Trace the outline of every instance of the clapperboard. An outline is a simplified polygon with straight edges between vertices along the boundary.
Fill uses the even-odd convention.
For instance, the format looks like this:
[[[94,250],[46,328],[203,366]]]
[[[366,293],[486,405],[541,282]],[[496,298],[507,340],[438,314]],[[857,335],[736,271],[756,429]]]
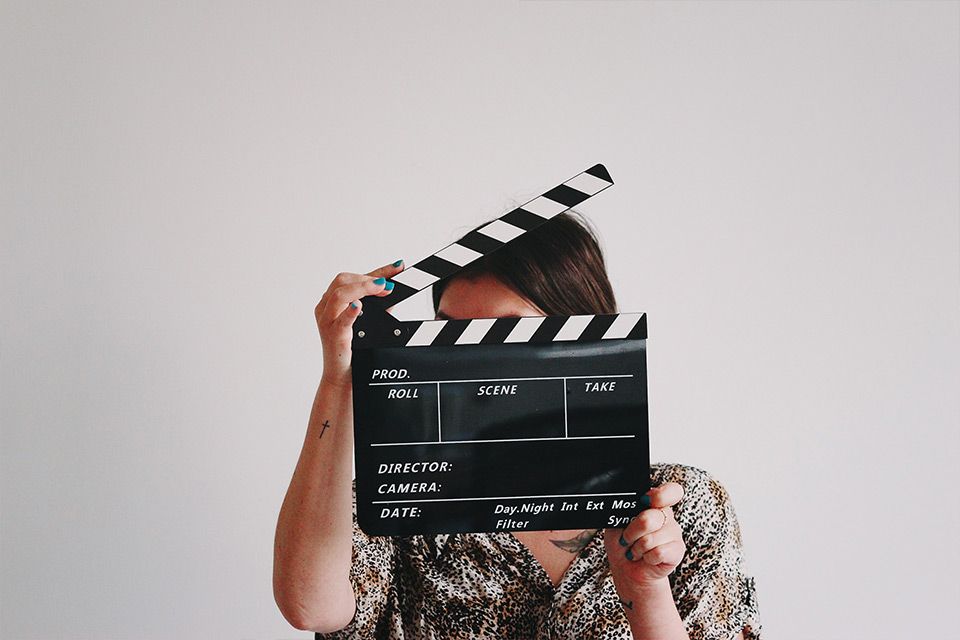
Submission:
[[[637,499],[650,488],[646,367],[646,317],[643,313],[408,321],[399,321],[387,309],[439,281],[614,184],[604,165],[597,164],[391,277],[396,286],[390,296],[363,298],[364,312],[354,323],[352,367],[358,525],[369,535],[396,535],[622,527],[639,511]]]

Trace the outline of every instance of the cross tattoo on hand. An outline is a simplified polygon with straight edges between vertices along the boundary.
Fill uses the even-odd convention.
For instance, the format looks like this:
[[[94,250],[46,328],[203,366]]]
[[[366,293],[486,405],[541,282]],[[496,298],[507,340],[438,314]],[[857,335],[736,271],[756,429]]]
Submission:
[[[327,428],[330,426],[329,421],[330,420],[325,420],[323,424],[322,423],[323,429],[318,439],[322,439],[322,437]]]

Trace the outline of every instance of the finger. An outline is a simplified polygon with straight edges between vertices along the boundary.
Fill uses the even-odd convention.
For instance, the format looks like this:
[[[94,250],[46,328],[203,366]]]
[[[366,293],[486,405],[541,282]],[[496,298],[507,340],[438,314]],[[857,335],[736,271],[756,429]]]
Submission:
[[[341,313],[345,311],[350,302],[359,302],[359,299],[367,295],[388,295],[393,288],[393,284],[382,278],[372,278],[368,276],[363,276],[363,280],[342,285],[333,290],[328,294],[326,304],[319,319],[320,323],[332,323]]]
[[[333,321],[334,325],[343,328],[351,328],[357,317],[358,317],[363,313],[361,299],[349,302],[344,310]]]
[[[391,277],[402,271],[405,267],[402,259],[401,259],[389,264],[378,268],[366,274],[373,277]]]
[[[671,506],[681,501],[684,495],[684,491],[682,486],[675,482],[668,482],[653,488],[648,491],[646,495],[650,497],[650,506],[655,508]]]
[[[315,311],[318,320],[327,304],[328,300],[335,289],[354,282],[361,282],[368,278],[376,278],[381,277],[388,278],[402,272],[405,266],[402,259],[373,270],[369,273],[353,273],[349,271],[342,271],[336,275],[322,295]]]
[[[682,541],[676,540],[656,547],[643,554],[642,559],[646,563],[654,566],[664,564],[676,566],[681,562],[686,549]]]
[[[360,282],[368,278],[368,275],[350,272],[340,272],[332,280],[324,294],[324,298],[334,291],[334,290],[346,284]]]
[[[333,279],[328,286],[315,308],[315,316],[319,324],[324,316],[334,291],[347,284],[362,282],[371,278],[369,275],[350,272],[339,272]],[[331,310],[333,316],[337,316],[343,309]]]
[[[675,521],[671,521],[660,529],[644,535],[640,537],[632,543],[625,553],[628,560],[636,560],[649,551],[659,546],[682,538],[682,531]]]
[[[631,520],[621,534],[621,540],[620,542],[622,546],[629,546],[642,536],[652,533],[664,527],[671,519],[670,514],[656,508],[652,508],[643,511]]]

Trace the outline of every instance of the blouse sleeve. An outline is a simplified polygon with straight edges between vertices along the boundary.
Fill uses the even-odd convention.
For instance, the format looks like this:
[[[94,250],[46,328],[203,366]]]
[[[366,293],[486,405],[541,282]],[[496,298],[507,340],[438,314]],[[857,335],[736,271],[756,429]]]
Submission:
[[[355,480],[352,485],[352,560],[349,576],[356,600],[356,609],[353,619],[346,627],[331,633],[315,633],[315,640],[341,640],[380,637],[378,631],[384,623],[393,581],[395,566],[395,546],[393,538],[388,536],[369,536],[360,529],[357,522],[357,506]]]
[[[731,640],[742,631],[744,640],[761,640],[761,631],[754,578],[748,574],[742,547],[741,532],[732,503],[725,488],[704,470],[683,465],[673,465],[673,471],[664,481],[676,481],[684,487],[684,497],[674,508],[675,517],[681,526],[687,551],[683,560],[670,577],[674,598],[691,640]]]

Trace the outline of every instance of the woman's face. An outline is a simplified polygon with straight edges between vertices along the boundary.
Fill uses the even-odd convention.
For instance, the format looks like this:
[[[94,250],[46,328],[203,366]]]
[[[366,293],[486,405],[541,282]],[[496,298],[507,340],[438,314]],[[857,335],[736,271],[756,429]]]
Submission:
[[[546,315],[537,307],[528,302],[511,289],[492,276],[485,274],[473,279],[468,279],[464,277],[456,278],[449,282],[442,295],[436,319],[459,319],[505,317],[540,316]]]

